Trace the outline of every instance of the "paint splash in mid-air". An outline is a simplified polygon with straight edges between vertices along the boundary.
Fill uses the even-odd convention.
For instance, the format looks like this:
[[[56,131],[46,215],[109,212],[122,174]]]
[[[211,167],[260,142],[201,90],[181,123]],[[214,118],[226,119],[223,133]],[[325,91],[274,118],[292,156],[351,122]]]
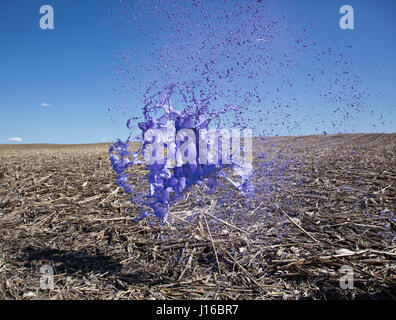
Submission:
[[[128,113],[129,138],[125,142],[118,140],[110,149],[110,160],[118,176],[118,182],[131,197],[132,201],[142,206],[141,218],[148,217],[151,210],[159,219],[166,220],[170,204],[182,199],[186,191],[193,185],[200,184],[212,190],[220,183],[219,177],[223,177],[234,188],[246,194],[263,193],[272,188],[267,184],[252,184],[253,166],[248,167],[236,157],[229,163],[224,163],[222,156],[217,156],[213,163],[205,164],[195,163],[187,163],[172,165],[168,163],[145,163],[142,156],[151,148],[154,141],[145,137],[152,129],[165,131],[173,128],[175,135],[184,129],[192,129],[198,138],[200,129],[253,129],[253,136],[264,138],[268,136],[301,134],[305,130],[314,130],[318,132],[339,132],[351,125],[350,120],[361,108],[364,95],[359,77],[353,71],[352,62],[347,53],[348,47],[339,49],[335,41],[331,47],[316,39],[311,39],[309,29],[299,17],[287,17],[278,5],[267,1],[165,1],[122,1],[118,19],[125,48],[116,58],[116,79],[121,84],[116,90],[120,96],[118,109]],[[293,158],[287,159],[285,155],[280,155],[261,165],[263,170],[281,176]],[[134,174],[130,169],[138,164],[145,164],[148,170],[146,178],[147,193],[139,192],[132,182]],[[183,139],[170,141],[166,138],[163,142],[170,156],[183,153]],[[140,148],[136,152],[129,151],[131,140],[140,140]],[[238,181],[228,173],[229,167],[237,173]],[[222,154],[221,144],[217,144],[216,154]],[[131,108],[131,100],[135,106],[137,100],[142,107]]]
[[[118,183],[127,192],[133,196],[133,200],[143,206],[150,206],[155,216],[166,222],[170,204],[184,197],[184,192],[190,187],[196,184],[202,185],[211,190],[220,184],[216,177],[221,176],[227,180],[243,194],[247,194],[253,191],[253,186],[250,182],[253,172],[252,164],[246,160],[247,139],[252,137],[245,137],[245,147],[240,148],[240,136],[234,136],[238,143],[234,149],[232,142],[227,145],[229,158],[225,159],[222,147],[224,139],[216,135],[214,139],[208,134],[220,132],[216,130],[210,130],[210,124],[219,117],[221,112],[209,112],[208,97],[196,97],[193,90],[187,86],[179,88],[175,85],[170,85],[162,91],[147,99],[144,109],[145,121],[138,124],[142,132],[140,138],[141,142],[137,152],[129,151],[129,141],[123,142],[119,140],[110,148],[110,157],[111,163],[118,176]],[[129,167],[142,163],[146,163],[148,171],[149,193],[147,197],[136,196],[136,191],[129,181],[129,179],[133,173],[127,173]],[[186,108],[179,110],[172,104],[172,98],[175,94],[181,96]],[[227,176],[223,169],[230,168],[239,176],[238,181]],[[184,133],[192,131],[194,142],[188,145],[193,148],[184,148],[189,137]],[[148,217],[148,211],[144,210],[140,218]],[[167,155],[160,154],[162,147],[167,149]],[[161,148],[153,148],[154,143]],[[127,126],[131,126],[130,119]],[[214,148],[211,150],[211,142]]]

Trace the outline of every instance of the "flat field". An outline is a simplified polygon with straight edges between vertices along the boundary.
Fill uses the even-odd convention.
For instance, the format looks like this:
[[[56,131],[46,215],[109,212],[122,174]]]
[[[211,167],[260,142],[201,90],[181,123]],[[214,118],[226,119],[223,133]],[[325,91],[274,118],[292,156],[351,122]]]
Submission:
[[[116,184],[116,175],[110,166],[107,144],[85,145],[0,145],[0,299],[396,299],[396,134],[353,134],[271,138],[253,141],[256,193],[254,197],[244,197],[225,182],[212,194],[197,186],[188,191],[184,200],[171,207],[168,223],[161,226],[153,218],[136,223],[131,220],[139,215],[139,209]],[[54,289],[40,289],[41,266],[50,265],[54,271]],[[146,173],[144,167],[136,167],[135,172],[139,178]]]

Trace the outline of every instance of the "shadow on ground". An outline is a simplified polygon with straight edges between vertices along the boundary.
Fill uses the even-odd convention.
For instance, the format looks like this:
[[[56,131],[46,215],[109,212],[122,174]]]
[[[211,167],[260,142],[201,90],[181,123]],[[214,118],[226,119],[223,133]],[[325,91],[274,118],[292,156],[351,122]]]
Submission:
[[[163,283],[163,280],[158,276],[138,267],[125,269],[118,260],[102,254],[97,250],[96,254],[89,254],[83,251],[70,251],[46,248],[36,248],[28,247],[23,250],[18,260],[26,267],[29,268],[39,269],[42,265],[49,265],[53,267],[55,274],[64,274],[72,275],[93,273],[96,275],[102,275],[107,278],[112,276],[128,284],[138,284],[155,285]]]
[[[96,275],[100,275],[102,279],[112,277],[119,280],[115,286],[122,290],[125,284],[134,285],[138,284],[149,285],[157,285],[166,283],[161,277],[162,276],[153,274],[138,266],[129,266],[127,271],[119,261],[111,257],[101,254],[97,251],[94,255],[81,251],[69,251],[46,248],[38,248],[28,247],[23,250],[18,260],[26,267],[39,269],[43,265],[51,265],[54,269],[56,274],[64,274],[73,275],[94,273]],[[353,291],[340,291],[337,286],[330,285],[318,280],[317,285],[321,288],[320,293],[313,296],[302,298],[304,300],[396,300],[396,284],[383,284],[375,293],[368,293],[352,296]],[[362,283],[357,285],[364,286]]]

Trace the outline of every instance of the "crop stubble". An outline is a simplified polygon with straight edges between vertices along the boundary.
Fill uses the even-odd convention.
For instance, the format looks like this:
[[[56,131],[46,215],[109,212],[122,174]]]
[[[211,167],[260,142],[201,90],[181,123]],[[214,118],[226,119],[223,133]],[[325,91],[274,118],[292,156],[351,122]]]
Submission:
[[[131,220],[139,215],[139,208],[129,202],[127,195],[115,184],[116,176],[110,167],[107,144],[66,146],[44,145],[0,145],[0,298],[7,299],[297,299],[305,298],[324,299],[396,299],[396,262],[395,184],[396,178],[396,134],[357,134],[274,138],[254,141],[256,182],[262,191],[256,198],[245,198],[237,193],[227,194],[227,188],[220,188],[210,195],[201,188],[195,187],[188,191],[186,199],[171,208],[169,222],[161,227],[152,218],[136,224]],[[40,290],[40,266],[49,264],[55,269],[54,290]],[[354,270],[354,290],[344,290],[339,287],[340,269],[345,264]],[[261,164],[277,158],[272,168],[264,170]],[[294,161],[283,168],[279,155],[286,161],[292,157]],[[141,176],[145,174],[144,167],[137,167],[134,172]]]

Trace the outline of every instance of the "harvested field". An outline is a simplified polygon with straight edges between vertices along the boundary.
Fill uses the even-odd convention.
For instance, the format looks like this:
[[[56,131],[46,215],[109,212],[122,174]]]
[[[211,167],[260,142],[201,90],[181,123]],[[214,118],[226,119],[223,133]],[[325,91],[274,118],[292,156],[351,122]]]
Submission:
[[[228,194],[227,188],[221,188],[212,195],[197,187],[189,190],[186,199],[171,208],[169,223],[161,227],[152,219],[135,224],[131,220],[139,215],[139,210],[115,183],[116,177],[110,166],[106,144],[71,146],[33,145],[0,145],[0,299],[396,299],[396,134],[354,134],[272,138],[254,141],[256,182],[263,191],[255,198],[245,198],[237,193]],[[50,265],[55,269],[53,290],[40,290],[41,265]],[[344,274],[339,271],[343,265],[353,269],[354,289],[341,289],[339,280]],[[145,168],[136,168],[143,176]],[[280,155],[290,161],[282,163]]]

